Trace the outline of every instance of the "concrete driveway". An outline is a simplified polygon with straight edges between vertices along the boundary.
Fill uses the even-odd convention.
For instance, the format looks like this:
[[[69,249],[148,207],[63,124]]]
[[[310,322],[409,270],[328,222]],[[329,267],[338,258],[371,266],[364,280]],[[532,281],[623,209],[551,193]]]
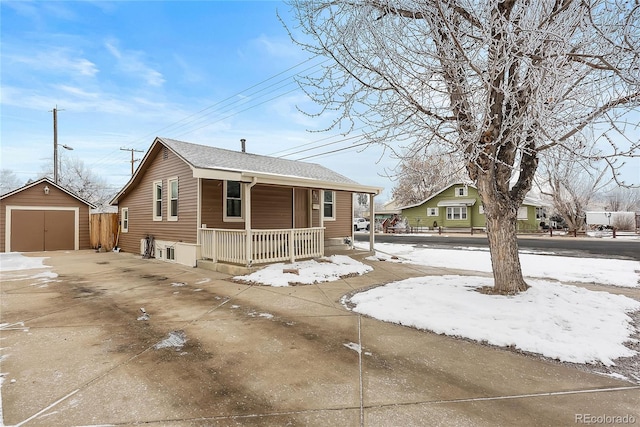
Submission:
[[[430,268],[378,262],[374,273],[318,285],[277,288],[233,283],[223,274],[151,260],[123,253],[83,251],[38,253],[59,277],[48,283],[2,275],[1,334],[2,410],[5,425],[52,426],[93,425],[224,426],[417,426],[432,425],[485,426],[514,425],[557,426],[583,424],[585,420],[620,421],[624,416],[640,424],[640,388],[633,384],[517,353],[390,324],[353,314],[342,307],[338,299],[353,290],[414,276],[439,273]],[[142,308],[150,315],[142,321]]]

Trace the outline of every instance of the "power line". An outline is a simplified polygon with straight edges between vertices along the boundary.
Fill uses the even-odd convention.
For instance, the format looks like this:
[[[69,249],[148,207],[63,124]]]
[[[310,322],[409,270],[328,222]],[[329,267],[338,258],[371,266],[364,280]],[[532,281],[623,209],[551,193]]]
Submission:
[[[153,136],[157,136],[161,132],[175,127],[174,131],[188,125],[194,122],[201,121],[206,117],[217,112],[219,114],[229,110],[234,104],[243,105],[249,102],[245,99],[236,100],[238,97],[253,89],[261,86],[268,82],[318,58],[319,54],[298,63],[237,93],[183,118],[154,132],[150,133],[132,141],[130,144],[135,146]],[[304,72],[312,70],[319,67],[330,60],[326,59],[306,68],[292,75],[278,81],[257,91],[246,94],[249,96],[255,95],[283,82],[288,82],[268,93],[284,88],[292,83],[291,79]],[[251,107],[246,108],[218,119],[206,125],[200,126],[178,135],[183,135],[193,132],[202,128],[246,111],[270,101],[289,94],[298,89],[287,91]],[[105,163],[110,158],[115,155],[115,151],[92,163],[93,166]],[[220,106],[228,109],[221,112],[222,111],[212,111],[203,115],[207,111]],[[235,101],[228,103],[231,100]]]

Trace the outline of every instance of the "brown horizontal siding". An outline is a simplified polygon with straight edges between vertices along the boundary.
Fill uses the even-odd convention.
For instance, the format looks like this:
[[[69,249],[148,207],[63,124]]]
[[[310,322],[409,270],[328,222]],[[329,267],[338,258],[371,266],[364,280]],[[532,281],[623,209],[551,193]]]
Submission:
[[[148,166],[134,188],[119,201],[119,214],[122,208],[129,208],[129,225],[127,233],[121,233],[118,246],[127,252],[140,253],[140,240],[151,234],[157,240],[164,240],[174,242],[196,243],[197,211],[197,198],[198,180],[194,178],[190,167],[170,151],[159,145],[159,149],[149,157]],[[178,221],[168,221],[169,194],[168,180],[178,177]],[[153,185],[154,181],[162,181],[162,221],[153,221]]]
[[[285,229],[292,228],[293,224],[293,193],[291,187],[279,187],[275,186],[255,185],[252,190],[252,199],[251,203],[252,219],[252,228],[259,229]]]
[[[292,187],[283,187],[263,185],[255,185],[251,190],[252,229],[276,229],[292,227]],[[225,222],[223,218],[224,204],[223,191],[224,187],[223,181],[213,180],[203,180],[202,189],[202,223],[206,224],[208,228],[241,229],[245,227],[244,221]]]
[[[38,184],[5,198],[0,201],[0,252],[5,252],[6,206],[18,206],[41,207],[45,210],[49,207],[79,208],[79,249],[90,249],[89,226],[89,206],[68,194],[45,182]],[[45,185],[49,187],[49,194],[45,194],[44,189]]]
[[[338,238],[351,236],[353,224],[352,221],[352,201],[353,197],[351,192],[340,191],[336,191],[336,221],[324,221],[325,231],[325,238]]]

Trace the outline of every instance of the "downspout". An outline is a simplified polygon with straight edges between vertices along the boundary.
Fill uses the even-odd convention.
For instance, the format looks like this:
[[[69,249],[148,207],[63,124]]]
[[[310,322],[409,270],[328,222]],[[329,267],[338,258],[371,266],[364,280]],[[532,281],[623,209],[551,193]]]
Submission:
[[[258,178],[253,176],[251,183],[245,185],[245,194],[246,196],[244,209],[245,207],[245,230],[246,240],[245,242],[247,267],[251,267],[253,262],[252,257],[252,245],[251,222],[251,189],[257,184]]]

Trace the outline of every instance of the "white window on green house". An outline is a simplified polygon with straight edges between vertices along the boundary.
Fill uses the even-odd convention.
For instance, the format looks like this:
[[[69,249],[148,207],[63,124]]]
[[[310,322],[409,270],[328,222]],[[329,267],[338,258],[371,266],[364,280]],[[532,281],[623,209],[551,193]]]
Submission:
[[[481,203],[479,206],[479,214],[483,214],[485,213],[484,208],[484,207]]]
[[[323,199],[323,220],[335,220],[335,192],[331,191],[326,191],[325,189]]]
[[[463,197],[468,196],[468,187],[466,186],[462,187],[455,187],[455,196],[458,197]]]
[[[154,181],[153,184],[153,221],[162,221],[162,181]]]
[[[447,207],[447,219],[450,220],[466,220],[467,218],[467,207],[465,206],[461,206],[457,207]]]
[[[546,213],[544,208],[542,207],[536,207],[535,210],[536,214],[536,218],[537,220],[541,220],[546,218]]]
[[[225,181],[224,190],[224,204],[225,208],[224,213],[224,221],[243,221],[242,202],[242,184],[238,181]]]
[[[120,217],[121,225],[121,232],[126,233],[128,232],[129,221],[128,208],[121,208],[121,219]]]
[[[439,211],[437,207],[428,207],[427,210],[427,216],[437,216],[439,215]]]
[[[517,218],[519,220],[527,220],[528,218],[528,207],[526,206],[522,206],[518,209]]]
[[[168,220],[176,221],[178,218],[178,178],[168,179],[169,195],[169,209]]]

